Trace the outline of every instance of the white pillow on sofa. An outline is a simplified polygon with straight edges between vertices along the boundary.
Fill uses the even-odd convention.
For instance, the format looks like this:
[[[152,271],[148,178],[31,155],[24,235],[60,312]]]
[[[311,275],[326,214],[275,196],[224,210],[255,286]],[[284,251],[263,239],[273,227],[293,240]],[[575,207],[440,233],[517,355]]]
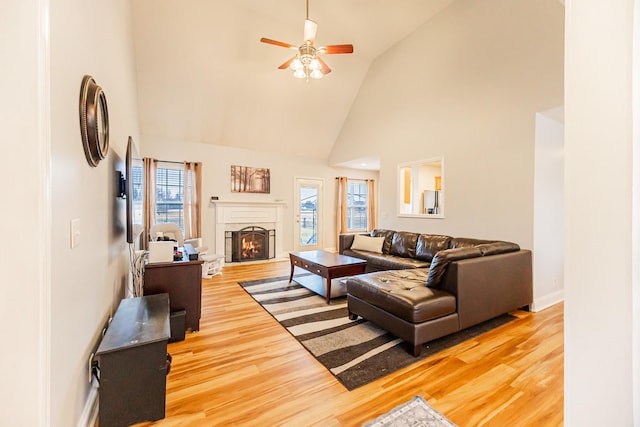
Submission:
[[[378,237],[374,237],[363,235],[355,234],[353,242],[350,249],[356,250],[360,250],[378,253],[382,253],[382,248],[385,238],[384,236]]]

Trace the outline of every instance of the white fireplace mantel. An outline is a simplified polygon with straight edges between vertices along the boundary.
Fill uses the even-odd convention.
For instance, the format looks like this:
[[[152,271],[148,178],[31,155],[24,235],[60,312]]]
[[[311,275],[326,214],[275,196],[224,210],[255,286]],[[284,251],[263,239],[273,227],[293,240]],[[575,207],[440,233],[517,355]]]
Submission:
[[[240,207],[249,206],[284,206],[287,204],[283,201],[241,201],[215,200],[210,201],[214,206],[219,207],[232,206],[230,207],[237,206],[242,206]]]
[[[276,258],[282,257],[282,243],[283,209],[286,205],[286,202],[274,201],[270,202],[256,201],[230,201],[212,200],[211,202],[215,208],[215,252],[222,255],[225,253],[225,231],[234,231],[245,226],[258,225],[267,228],[273,228],[276,234],[275,245],[275,254]]]

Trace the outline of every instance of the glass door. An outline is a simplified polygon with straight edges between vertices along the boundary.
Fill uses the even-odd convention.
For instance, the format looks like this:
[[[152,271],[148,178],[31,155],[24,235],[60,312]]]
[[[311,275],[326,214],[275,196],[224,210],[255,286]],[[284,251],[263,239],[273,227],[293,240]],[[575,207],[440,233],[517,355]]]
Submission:
[[[295,205],[295,213],[294,248],[295,251],[317,250],[322,248],[322,214],[321,203],[323,196],[322,191],[323,181],[320,179],[300,178],[296,178],[295,191],[296,196]]]

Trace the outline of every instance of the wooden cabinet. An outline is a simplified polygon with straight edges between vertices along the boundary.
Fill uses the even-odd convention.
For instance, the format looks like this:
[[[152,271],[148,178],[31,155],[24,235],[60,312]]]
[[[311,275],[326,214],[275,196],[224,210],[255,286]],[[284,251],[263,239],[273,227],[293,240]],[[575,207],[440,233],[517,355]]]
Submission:
[[[99,402],[99,427],[111,427],[126,426],[143,421],[155,421],[165,417],[166,394],[166,377],[168,366],[167,344],[170,334],[169,311],[169,299],[167,293],[137,298],[130,298],[122,300],[98,349],[96,356],[100,369]]]
[[[183,260],[166,263],[147,263],[145,267],[143,290],[143,295],[151,295],[168,292],[171,312],[185,309],[185,327],[187,331],[198,331],[201,314],[201,304],[202,260],[190,260],[185,250]]]

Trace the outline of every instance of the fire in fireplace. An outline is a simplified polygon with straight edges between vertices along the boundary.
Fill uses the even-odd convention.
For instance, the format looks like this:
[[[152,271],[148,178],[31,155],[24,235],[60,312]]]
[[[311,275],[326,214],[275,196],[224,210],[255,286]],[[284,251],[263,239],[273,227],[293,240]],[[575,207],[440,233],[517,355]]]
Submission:
[[[275,230],[269,230],[262,227],[254,226],[249,226],[237,231],[227,231],[225,234],[225,262],[240,262],[271,259],[275,257]]]

